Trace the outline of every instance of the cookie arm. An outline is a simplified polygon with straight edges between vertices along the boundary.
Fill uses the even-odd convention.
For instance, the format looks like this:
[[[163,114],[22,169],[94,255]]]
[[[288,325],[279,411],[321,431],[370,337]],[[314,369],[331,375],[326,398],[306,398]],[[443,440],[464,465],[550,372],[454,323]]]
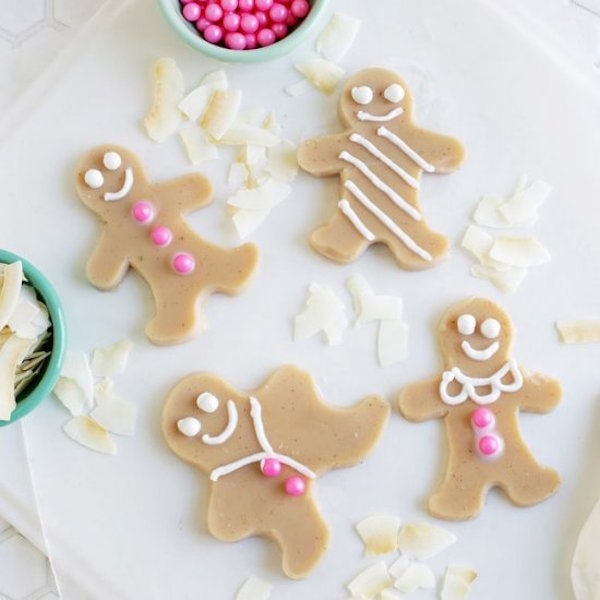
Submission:
[[[441,418],[447,413],[448,407],[441,401],[439,389],[440,381],[440,377],[436,377],[407,386],[401,392],[398,399],[399,410],[405,419],[415,422],[420,422],[435,418]]]
[[[89,281],[97,288],[106,290],[115,288],[123,279],[128,269],[129,265],[128,259],[122,250],[119,241],[105,231],[89,259],[86,266],[86,275]]]
[[[189,212],[203,207],[210,203],[213,197],[213,189],[209,180],[201,174],[189,174],[167,182],[158,183],[152,186],[157,197],[164,197],[168,199],[169,204],[163,208],[173,209],[179,213]]]
[[[533,373],[525,375],[523,385],[519,392],[519,405],[521,410],[525,412],[544,413],[552,411],[560,402],[562,394],[562,388],[560,383],[556,380],[537,373]]]
[[[309,140],[302,143],[298,151],[298,162],[301,168],[310,173],[316,176],[329,176],[334,175],[342,171],[346,164],[338,157],[348,144],[348,133],[325,136]]]
[[[435,173],[449,173],[458,169],[464,161],[466,154],[464,146],[458,139],[426,130],[420,128],[415,135],[415,150],[429,163],[435,168]]]

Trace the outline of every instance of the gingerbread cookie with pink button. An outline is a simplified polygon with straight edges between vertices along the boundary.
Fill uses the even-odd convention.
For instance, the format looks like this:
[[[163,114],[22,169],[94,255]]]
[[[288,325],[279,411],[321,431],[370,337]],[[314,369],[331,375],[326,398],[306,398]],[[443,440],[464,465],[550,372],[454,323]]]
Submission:
[[[455,304],[443,316],[439,330],[439,339],[444,361],[443,374],[409,386],[402,391],[398,400],[401,413],[407,420],[419,422],[434,418],[444,419],[449,448],[449,456],[443,481],[428,503],[429,512],[436,517],[455,520],[474,518],[483,507],[488,490],[493,487],[500,487],[512,502],[519,506],[529,506],[544,500],[556,492],[561,481],[556,471],[538,464],[523,439],[519,427],[519,412],[546,413],[554,409],[560,401],[562,392],[558,381],[519,366],[510,353],[513,331],[511,321],[501,308],[489,300],[474,298]]]
[[[419,203],[420,177],[423,172],[436,174],[449,173],[457,169],[464,160],[465,152],[461,142],[454,138],[422,129],[412,122],[412,98],[406,83],[393,72],[378,68],[370,68],[360,72],[349,80],[342,93],[338,115],[346,128],[345,132],[309,140],[301,145],[298,155],[299,164],[306,171],[317,176],[339,176],[341,183],[337,207],[328,223],[314,230],[309,240],[313,248],[330,259],[344,263],[355,260],[373,243],[383,243],[388,247],[401,268],[412,270],[424,269],[434,265],[447,254],[449,240],[428,228]]]
[[[131,266],[151,285],[157,312],[146,328],[146,334],[155,344],[169,344],[181,342],[191,336],[197,327],[196,302],[214,292],[237,294],[246,285],[257,266],[258,252],[254,245],[248,244],[232,249],[221,248],[200,238],[184,220],[183,215],[206,205],[212,200],[211,182],[198,173],[159,183],[150,183],[138,158],[125,148],[108,145],[97,147],[82,159],[77,169],[76,188],[81,201],[104,222],[103,233],[86,267],[88,280],[99,289],[113,289],[121,282]]]
[[[169,446],[180,457],[208,476],[208,530],[218,540],[233,542],[251,536],[262,536],[275,541],[281,549],[283,570],[291,578],[303,578],[316,564],[328,547],[329,531],[312,495],[315,480],[331,469],[351,466],[362,460],[378,441],[389,415],[389,405],[377,396],[369,397],[351,408],[333,408],[324,404],[311,377],[293,366],[279,368],[260,388],[248,393],[237,390],[218,377],[207,374],[191,375],[179,382],[169,394],[163,413],[163,432]]]

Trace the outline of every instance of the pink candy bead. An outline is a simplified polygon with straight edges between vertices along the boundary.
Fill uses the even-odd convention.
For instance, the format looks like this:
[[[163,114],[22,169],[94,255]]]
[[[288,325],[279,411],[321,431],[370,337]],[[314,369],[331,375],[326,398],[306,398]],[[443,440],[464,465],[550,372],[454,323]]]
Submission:
[[[239,0],[238,5],[239,10],[243,12],[251,12],[254,8],[254,0]]]
[[[195,261],[194,257],[190,254],[185,252],[181,252],[174,255],[172,261],[172,265],[175,272],[181,275],[187,275],[193,272],[195,268]]]
[[[246,49],[256,49],[258,46],[256,35],[252,33],[247,33],[246,35],[245,33],[246,43]]]
[[[288,15],[286,22],[286,25],[289,27],[293,27],[297,24],[298,20],[298,18],[297,18],[290,12]]]
[[[202,10],[199,4],[195,2],[190,2],[183,7],[182,13],[185,19],[191,22],[197,21],[201,16]]]
[[[274,23],[271,27],[277,38],[277,39],[281,39],[287,36],[288,32],[288,28],[286,24],[284,23]]]
[[[499,451],[500,446],[499,441],[497,437],[493,435],[485,435],[479,439],[478,444],[478,448],[482,455],[487,456],[491,456],[495,454]]]
[[[495,423],[495,418],[492,411],[490,409],[483,407],[479,407],[472,413],[471,420],[472,426],[476,429],[487,429],[493,427]]]
[[[300,496],[304,493],[305,489],[305,485],[304,481],[301,477],[297,476],[293,476],[288,478],[285,482],[285,488],[286,494],[290,495],[295,497]]]
[[[225,37],[225,45],[229,48],[235,50],[244,50],[246,47],[246,39],[243,33],[235,32],[237,33],[228,33]]]
[[[158,226],[152,229],[151,235],[151,239],[154,244],[159,247],[164,247],[168,246],[171,242],[173,238],[172,232],[169,228],[162,226]]]
[[[274,0],[255,0],[255,4],[256,8],[260,11],[269,11],[273,5],[274,4]]]
[[[235,13],[229,13],[224,16],[223,21],[223,27],[226,31],[233,32],[237,32],[240,26],[241,19],[239,15]]]
[[[195,26],[198,31],[203,32],[208,28],[211,24],[206,18],[202,17],[196,21]]]
[[[259,22],[255,15],[249,14],[245,14],[241,16],[240,23],[241,28],[244,33],[254,33],[258,30],[259,26]]]
[[[259,31],[257,35],[257,41],[260,46],[268,46],[272,44],[276,41],[276,36],[272,29],[264,28]]]
[[[187,4],[191,2],[195,2],[195,0],[180,0],[181,4],[183,5]]]
[[[223,32],[222,28],[217,25],[212,24],[207,26],[203,32],[205,40],[211,43],[216,44],[222,40],[223,36]]]
[[[310,6],[307,0],[293,0],[291,4],[290,10],[292,15],[298,18],[302,18],[306,17],[310,10]]]
[[[140,223],[147,223],[151,221],[154,216],[154,210],[151,204],[147,202],[143,201],[138,201],[133,205],[132,210],[132,216],[134,220]]]
[[[223,10],[223,11],[228,12],[235,11],[238,7],[238,0],[220,0],[220,5]]]
[[[268,17],[266,13],[261,11],[256,11],[254,14],[259,24],[259,27],[264,27],[268,25],[269,21]]]
[[[281,463],[275,459],[270,458],[264,460],[261,465],[261,470],[264,476],[271,478],[279,476],[281,472]]]
[[[215,23],[221,20],[223,16],[223,11],[220,5],[214,3],[206,6],[204,10],[204,15],[207,20],[213,23]]]
[[[270,20],[274,23],[283,23],[286,21],[288,14],[288,9],[282,4],[278,3],[274,3],[272,7],[270,8],[269,13]]]

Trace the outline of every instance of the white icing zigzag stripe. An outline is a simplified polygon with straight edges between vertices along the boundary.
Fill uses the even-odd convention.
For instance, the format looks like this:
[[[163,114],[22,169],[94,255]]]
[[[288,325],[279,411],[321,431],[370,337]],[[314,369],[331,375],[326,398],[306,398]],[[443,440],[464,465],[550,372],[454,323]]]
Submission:
[[[364,238],[371,242],[372,242],[376,239],[374,234],[366,227],[362,221],[351,207],[348,200],[343,199],[338,202],[338,206],[343,214],[348,218],[351,223],[359,232]]]
[[[425,260],[431,261],[433,256],[421,247],[407,234],[387,215],[368,198],[358,187],[353,181],[347,180],[344,185],[356,198],[366,208],[385,226],[409,248],[413,252]]]
[[[402,150],[409,158],[425,171],[431,173],[435,171],[435,167],[429,163],[399,137],[382,125],[377,131],[378,135],[385,138]]]
[[[523,377],[514,359],[511,359],[494,374],[489,377],[477,378],[466,375],[457,367],[443,373],[439,389],[441,399],[444,403],[452,406],[460,404],[469,399],[480,405],[490,404],[498,400],[502,392],[508,393],[518,391],[523,386]],[[461,391],[455,396],[448,394],[448,387],[454,380],[462,385]],[[481,395],[476,392],[477,387],[491,387],[489,394]],[[505,384],[501,380],[510,373],[514,379],[512,383]]]
[[[389,168],[402,178],[407,184],[415,189],[419,189],[419,181],[413,177],[393,161],[371,142],[360,134],[355,133],[350,135],[350,141],[351,141],[363,147],[376,158],[385,164]]]
[[[384,182],[362,161],[348,152],[344,151],[339,156],[340,159],[345,161],[354,166],[377,188],[384,193],[397,206],[404,211],[416,221],[422,221],[422,215],[411,205]]]
[[[380,116],[376,115],[363,111],[359,111],[357,114],[358,119],[362,121],[377,122],[386,122],[394,119],[399,116],[404,112],[402,107],[397,107],[385,115]]]

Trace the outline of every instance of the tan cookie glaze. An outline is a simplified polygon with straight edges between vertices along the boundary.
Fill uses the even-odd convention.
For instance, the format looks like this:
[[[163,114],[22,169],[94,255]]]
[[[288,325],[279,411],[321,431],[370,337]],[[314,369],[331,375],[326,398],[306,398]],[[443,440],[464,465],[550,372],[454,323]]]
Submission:
[[[543,413],[553,410],[561,399],[561,386],[557,381],[518,366],[510,354],[513,329],[508,316],[492,301],[481,299],[469,299],[453,306],[445,314],[440,325],[439,336],[444,362],[444,374],[409,386],[400,393],[399,407],[404,417],[412,421],[419,422],[434,418],[443,418],[447,432],[449,455],[444,480],[435,494],[430,497],[428,506],[431,514],[440,518],[457,520],[475,517],[481,511],[488,489],[499,486],[516,506],[527,506],[540,502],[555,493],[561,481],[558,473],[537,463],[521,436],[519,428],[519,411]],[[476,427],[474,414],[477,409],[480,416],[492,413],[495,424],[487,428]],[[498,443],[496,451],[485,454],[482,449],[493,450],[493,446],[480,445],[483,436],[492,436]],[[473,387],[469,389],[468,377]],[[460,319],[465,315],[473,318]]]
[[[249,394],[234,389],[218,377],[207,374],[196,374],[183,379],[170,393],[163,412],[163,432],[170,447],[178,456],[209,476],[208,529],[213,536],[222,541],[234,541],[256,535],[272,539],[281,547],[283,571],[291,578],[303,578],[316,564],[328,546],[329,532],[312,495],[313,479],[331,469],[353,465],[362,460],[377,442],[388,418],[389,405],[375,395],[350,408],[333,408],[324,404],[310,376],[294,367],[288,366],[279,369],[259,388]],[[267,443],[281,460],[282,470],[278,476],[267,477],[261,471],[261,456]],[[306,486],[303,495],[293,496],[286,494],[285,484],[289,477],[300,477]],[[219,400],[218,408],[211,413],[198,408],[197,397],[207,392]],[[201,425],[200,433],[184,435],[177,426],[181,419],[191,418]],[[207,445],[203,435],[216,436],[225,431],[231,436],[218,445]],[[260,442],[261,422],[267,442]],[[239,460],[249,460],[248,464],[233,468]]]
[[[257,266],[258,252],[254,245],[248,244],[232,249],[220,248],[200,238],[188,225],[182,215],[205,206],[212,198],[212,188],[209,181],[199,173],[160,183],[150,183],[137,157],[125,148],[106,144],[96,148],[82,159],[77,169],[76,186],[79,197],[105,224],[101,238],[87,264],[86,273],[90,282],[99,289],[113,289],[120,283],[131,265],[148,283],[154,295],[156,310],[155,318],[146,326],[146,334],[155,344],[169,344],[183,341],[195,331],[197,322],[196,302],[214,292],[236,294],[245,286]],[[174,257],[180,253],[190,254],[195,262],[195,267],[190,274],[179,274],[174,268]],[[134,212],[141,202],[148,203],[153,214],[149,220],[144,222],[135,219]],[[171,234],[172,240],[164,246],[156,244],[161,240],[159,235],[155,237],[155,229],[160,227],[164,238]]]
[[[449,173],[458,168],[464,159],[464,148],[458,140],[419,128],[412,121],[412,98],[404,81],[394,73],[383,69],[371,68],[362,71],[350,79],[343,91],[339,107],[339,118],[347,129],[344,133],[309,140],[300,147],[298,156],[300,167],[317,176],[341,176],[340,201],[330,221],[313,232],[310,241],[314,249],[329,258],[339,262],[350,262],[362,254],[371,243],[383,243],[388,247],[401,267],[411,270],[428,268],[444,257],[448,248],[448,239],[428,229],[419,204],[419,180],[423,170],[434,173]]]

